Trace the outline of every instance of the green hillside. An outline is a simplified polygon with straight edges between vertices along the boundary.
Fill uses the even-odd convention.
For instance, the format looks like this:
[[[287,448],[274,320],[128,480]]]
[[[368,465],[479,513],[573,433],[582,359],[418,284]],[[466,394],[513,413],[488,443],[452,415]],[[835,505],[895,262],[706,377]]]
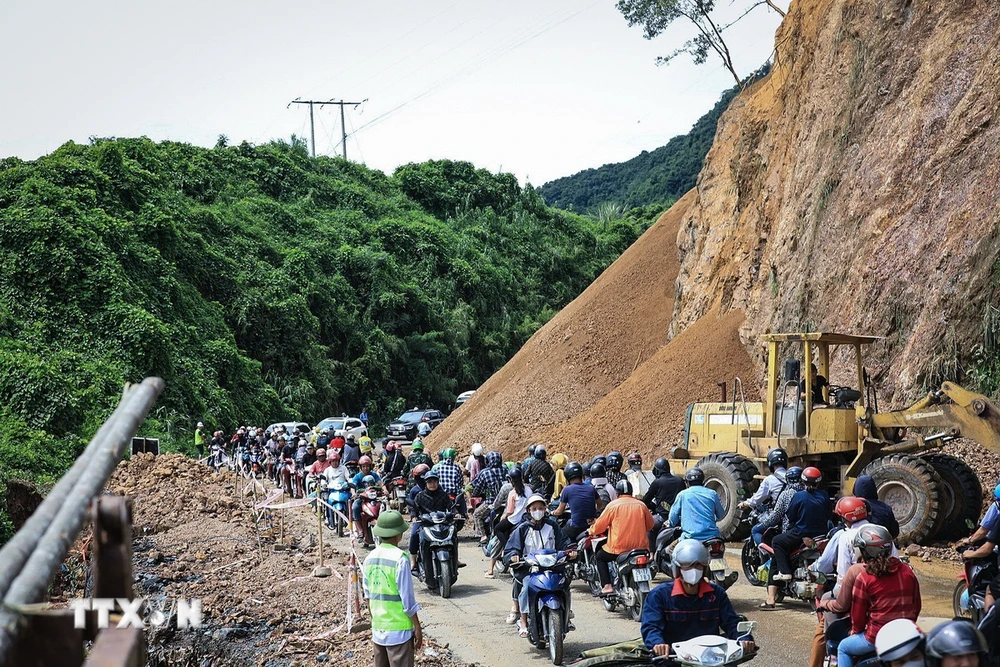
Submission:
[[[723,94],[712,110],[701,117],[687,134],[674,137],[664,146],[650,152],[646,151],[626,162],[609,164],[555,180],[541,186],[538,191],[549,205],[573,211],[584,212],[595,211],[601,204],[615,204],[626,207],[656,205],[666,208],[694,186],[706,155],[713,142],[718,121],[740,89],[735,87]]]
[[[368,406],[374,419],[384,423],[406,404],[448,405],[459,391],[476,387],[504,363],[539,326],[580,292],[637,237],[644,223],[634,220],[593,220],[546,207],[531,187],[522,189],[511,174],[490,174],[467,163],[444,161],[405,165],[391,176],[339,159],[309,157],[302,141],[204,148],[143,138],[71,143],[36,161],[0,159],[0,482],[15,476],[45,482],[57,477],[116,403],[124,382],[156,374],[166,379],[166,390],[144,430],[186,447],[199,418],[211,429],[297,418],[311,421]]]

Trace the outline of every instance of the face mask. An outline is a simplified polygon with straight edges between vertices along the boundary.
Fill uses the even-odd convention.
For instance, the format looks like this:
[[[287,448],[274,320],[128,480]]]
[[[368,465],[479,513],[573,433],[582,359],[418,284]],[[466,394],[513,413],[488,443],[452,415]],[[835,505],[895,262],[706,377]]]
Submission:
[[[682,569],[681,572],[682,580],[689,585],[696,585],[703,577],[703,573],[701,569],[697,568],[686,570]]]
[[[545,516],[545,510],[532,510],[530,513],[532,518],[537,521],[541,521]]]
[[[923,667],[925,663],[923,659],[918,659],[909,661],[903,663],[901,667]]]

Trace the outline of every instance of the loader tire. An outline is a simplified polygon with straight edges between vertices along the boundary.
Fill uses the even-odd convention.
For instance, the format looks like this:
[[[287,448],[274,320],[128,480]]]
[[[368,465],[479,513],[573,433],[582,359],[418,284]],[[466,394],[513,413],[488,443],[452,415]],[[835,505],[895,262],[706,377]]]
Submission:
[[[929,462],[921,458],[898,454],[894,454],[873,460],[861,472],[872,477],[878,490],[878,498],[890,505],[900,526],[899,544],[930,542],[939,526],[941,478]]]
[[[944,517],[941,529],[937,533],[936,539],[952,540],[968,536],[976,528],[982,503],[983,493],[981,484],[976,474],[968,464],[956,457],[943,454],[936,454],[924,457],[934,468],[942,480],[940,506],[940,514]]]
[[[750,525],[742,522],[738,504],[751,496],[756,485],[754,477],[758,471],[756,464],[741,455],[728,453],[717,453],[704,457],[697,465],[705,474],[705,486],[717,491],[725,511],[725,516],[717,523],[724,540],[742,540],[750,535]]]

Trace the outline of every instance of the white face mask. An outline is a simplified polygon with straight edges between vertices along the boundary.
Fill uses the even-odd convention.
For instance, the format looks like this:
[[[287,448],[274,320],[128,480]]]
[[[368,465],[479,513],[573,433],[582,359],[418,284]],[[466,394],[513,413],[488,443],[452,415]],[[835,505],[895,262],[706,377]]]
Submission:
[[[533,519],[537,521],[541,521],[545,516],[545,510],[533,510],[529,513]]]
[[[691,569],[682,569],[681,574],[682,580],[689,585],[696,585],[703,577],[703,571],[699,568],[693,568]]]
[[[925,663],[923,659],[918,659],[909,661],[903,663],[901,667],[923,667]]]

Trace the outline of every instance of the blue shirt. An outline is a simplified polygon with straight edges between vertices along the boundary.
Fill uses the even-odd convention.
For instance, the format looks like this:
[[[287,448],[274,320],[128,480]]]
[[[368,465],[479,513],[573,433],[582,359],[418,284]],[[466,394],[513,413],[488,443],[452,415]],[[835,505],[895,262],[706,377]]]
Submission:
[[[596,509],[597,489],[590,484],[574,483],[566,486],[562,492],[559,499],[561,503],[566,503],[571,511],[569,525],[576,527],[583,527],[588,525],[588,521],[597,517]]]
[[[679,579],[656,586],[649,594],[644,604],[641,619],[641,634],[646,647],[651,650],[657,645],[685,641],[703,635],[717,635],[721,629],[728,639],[735,640],[740,637],[737,627],[740,621],[725,590],[719,585],[702,580],[698,594],[690,596],[685,594],[681,583]],[[746,636],[743,641],[752,641],[752,637]]]
[[[381,483],[381,479],[379,475],[373,470],[367,473],[361,472],[357,473],[349,483],[356,488],[361,488],[363,478],[366,476],[372,476],[377,484]]]
[[[819,489],[798,491],[793,497],[788,507],[787,516],[791,532],[804,537],[812,537],[823,535],[828,531],[830,514],[830,502],[826,491]]]
[[[702,486],[691,486],[678,494],[671,508],[669,516],[669,526],[680,526],[682,530],[682,539],[692,538],[702,541],[722,536],[716,523],[726,515],[718,494],[712,489]]]
[[[980,526],[989,532],[997,522],[998,517],[1000,517],[1000,509],[998,507],[996,502],[991,502],[980,524]]]

